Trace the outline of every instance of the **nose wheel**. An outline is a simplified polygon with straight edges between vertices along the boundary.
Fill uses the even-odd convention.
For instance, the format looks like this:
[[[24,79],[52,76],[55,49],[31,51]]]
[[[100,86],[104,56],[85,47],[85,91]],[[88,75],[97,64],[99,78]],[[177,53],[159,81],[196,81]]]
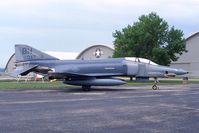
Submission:
[[[159,82],[156,76],[154,79],[154,85],[152,87],[153,90],[159,90],[159,87],[157,85]]]
[[[159,87],[157,85],[153,85],[152,88],[154,90],[159,90]]]

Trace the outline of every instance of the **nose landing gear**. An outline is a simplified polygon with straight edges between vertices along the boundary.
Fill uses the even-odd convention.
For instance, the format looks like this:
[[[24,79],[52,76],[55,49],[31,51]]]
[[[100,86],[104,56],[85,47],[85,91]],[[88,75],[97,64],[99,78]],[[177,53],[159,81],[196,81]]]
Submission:
[[[153,90],[159,90],[159,87],[156,85],[160,82],[159,81],[156,76],[154,79],[154,85],[152,87]]]

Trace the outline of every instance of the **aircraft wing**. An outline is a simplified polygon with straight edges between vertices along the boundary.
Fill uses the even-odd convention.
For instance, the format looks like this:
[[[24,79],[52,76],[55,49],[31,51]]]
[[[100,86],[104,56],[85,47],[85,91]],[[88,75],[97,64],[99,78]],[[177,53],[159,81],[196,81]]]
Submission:
[[[56,72],[52,72],[48,74],[50,80],[51,79],[64,79],[66,80],[62,83],[73,85],[80,85],[85,87],[86,86],[92,86],[90,85],[97,86],[104,86],[121,85],[126,83],[125,81],[118,79],[116,79],[112,78],[110,74],[106,75],[108,74],[88,74],[74,73],[68,72],[60,73]],[[114,74],[117,76],[118,75],[121,75],[118,73],[117,75],[115,74],[116,73],[112,74],[112,77]],[[102,78],[96,78],[98,77],[104,77]]]
[[[88,74],[88,76],[95,77],[104,77],[109,76],[107,77],[114,76],[120,76],[124,74],[122,73],[94,73],[92,74]]]
[[[82,78],[97,77],[105,77],[116,76],[123,75],[120,73],[108,73],[110,74],[104,73],[100,73],[86,74],[77,73],[67,72],[52,72],[48,74],[49,77],[58,78],[58,79],[62,79],[70,77],[77,78]]]

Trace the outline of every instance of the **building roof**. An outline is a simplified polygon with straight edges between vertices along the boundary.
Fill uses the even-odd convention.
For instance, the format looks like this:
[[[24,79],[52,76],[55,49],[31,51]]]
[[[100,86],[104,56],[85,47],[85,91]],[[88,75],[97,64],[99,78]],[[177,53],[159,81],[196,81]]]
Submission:
[[[77,57],[77,59],[81,57],[85,52],[94,47],[105,47],[111,50],[113,50],[113,47],[112,46],[100,44],[101,45],[93,45],[87,48],[80,53],[79,54]]]
[[[199,34],[199,32],[195,32],[195,33],[186,38],[186,42],[187,41],[192,38]]]
[[[43,51],[46,53],[57,58],[61,60],[67,60],[76,59],[76,57],[77,57],[79,53],[77,52],[62,52],[48,51]]]

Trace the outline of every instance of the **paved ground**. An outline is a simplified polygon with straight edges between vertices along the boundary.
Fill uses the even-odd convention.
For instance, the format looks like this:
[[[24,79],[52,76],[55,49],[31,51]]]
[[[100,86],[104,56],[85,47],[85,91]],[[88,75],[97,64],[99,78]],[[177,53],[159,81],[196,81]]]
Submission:
[[[0,90],[0,133],[61,133],[74,132],[91,133],[95,132],[99,133],[112,132],[117,133],[121,132],[123,133],[127,132],[148,133],[189,133],[199,133],[199,85],[179,85],[177,86],[162,86],[160,90],[155,91],[151,90],[149,86],[139,87],[121,87],[97,88],[89,92],[84,92],[79,89],[71,89],[57,90],[53,89],[39,90],[27,90],[23,89],[9,90]]]

